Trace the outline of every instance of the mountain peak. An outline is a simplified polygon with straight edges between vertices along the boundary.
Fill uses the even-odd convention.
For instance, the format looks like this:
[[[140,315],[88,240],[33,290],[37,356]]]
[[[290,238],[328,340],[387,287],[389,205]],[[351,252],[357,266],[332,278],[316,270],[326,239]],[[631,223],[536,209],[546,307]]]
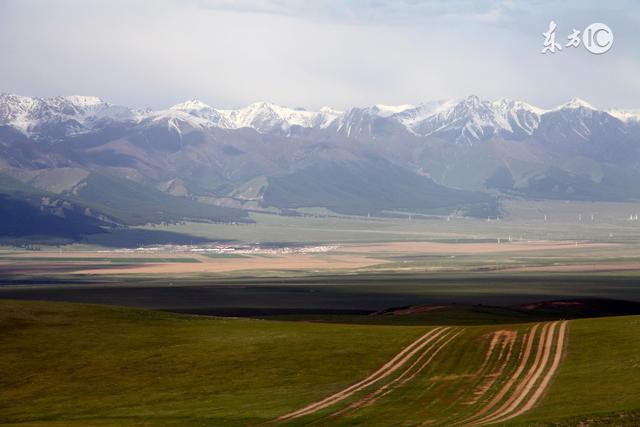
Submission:
[[[606,112],[624,122],[640,122],[640,110],[611,109]]]
[[[95,96],[72,95],[68,96],[61,97],[66,101],[76,106],[81,107],[90,107],[107,104],[106,102],[100,98]]]
[[[391,129],[397,129],[396,123],[402,126],[409,132],[422,137],[432,136],[464,143],[473,143],[495,137],[515,139],[532,135],[546,113],[564,110],[561,115],[589,116],[596,109],[586,101],[576,98],[552,110],[544,110],[518,100],[504,98],[493,101],[484,100],[473,94],[461,99],[427,102],[416,105],[404,104],[395,105],[377,104],[344,112],[325,107],[319,110],[308,110],[277,105],[268,101],[259,101],[238,109],[217,109],[197,99],[193,98],[161,111],[141,111],[107,103],[98,97],[77,95],[48,98],[29,97],[0,92],[0,124],[9,124],[26,133],[35,134],[49,125],[69,124],[69,134],[88,131],[112,121],[139,122],[149,118],[157,121],[163,118],[187,121],[203,128],[217,127],[227,129],[251,128],[260,133],[276,132],[284,135],[297,132],[296,128],[329,129],[348,129],[347,135],[369,134],[387,126]],[[636,111],[611,110],[613,115],[623,121],[639,121],[640,113]],[[367,132],[358,132],[359,128],[369,127]]]
[[[371,107],[371,111],[375,114],[382,117],[387,117],[411,109],[415,108],[415,106],[410,104],[392,105],[381,104],[377,104]]]
[[[494,108],[501,109],[511,109],[524,110],[532,112],[536,114],[540,115],[544,114],[547,110],[540,108],[523,101],[516,100],[509,98],[500,98],[492,103]]]
[[[331,107],[325,107],[327,106],[320,108],[320,110],[319,110],[321,113],[338,115],[343,113],[342,111],[335,109]]]
[[[470,95],[464,99],[462,101],[463,104],[475,107],[479,105],[482,102],[478,96],[471,94],[473,95]]]
[[[283,108],[271,102],[267,101],[259,101],[250,104],[245,108],[254,109],[266,109]]]
[[[566,103],[563,104],[556,108],[557,109],[570,109],[585,108],[593,110],[596,108],[591,105],[591,104],[584,100],[580,98],[575,97],[570,100]]]
[[[172,110],[179,110],[188,111],[199,110],[212,109],[212,107],[205,103],[197,99],[193,98],[183,102],[175,105],[169,108]]]

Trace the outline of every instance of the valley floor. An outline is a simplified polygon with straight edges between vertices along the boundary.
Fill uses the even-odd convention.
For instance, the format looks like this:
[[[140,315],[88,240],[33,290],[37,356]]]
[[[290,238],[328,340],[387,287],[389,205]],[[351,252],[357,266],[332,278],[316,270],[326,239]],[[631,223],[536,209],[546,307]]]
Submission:
[[[12,250],[0,252],[0,276],[61,271],[71,275],[174,275],[178,276],[219,273],[246,272],[262,275],[266,272],[295,272],[299,274],[338,271],[367,270],[412,271],[416,272],[504,270],[523,271],[640,271],[640,258],[631,256],[619,256],[629,250],[628,244],[556,241],[496,242],[469,242],[451,243],[418,241],[358,244],[311,245],[263,249],[255,246],[250,250],[221,245],[210,247],[163,247],[141,251],[106,250],[92,251],[69,251],[51,250],[29,251]],[[493,257],[493,262],[487,262],[487,257]],[[597,259],[601,253],[608,256]]]
[[[146,227],[116,231],[70,247],[5,247],[0,253],[0,426],[110,426],[386,425],[640,426],[640,225],[627,219],[629,204],[526,203],[510,207],[518,219],[483,220],[431,218],[286,217],[254,213],[255,225],[187,223],[164,226],[162,231],[210,239],[210,244],[135,247]],[[587,223],[575,221],[581,212],[592,212]],[[132,245],[116,245],[127,238]]]

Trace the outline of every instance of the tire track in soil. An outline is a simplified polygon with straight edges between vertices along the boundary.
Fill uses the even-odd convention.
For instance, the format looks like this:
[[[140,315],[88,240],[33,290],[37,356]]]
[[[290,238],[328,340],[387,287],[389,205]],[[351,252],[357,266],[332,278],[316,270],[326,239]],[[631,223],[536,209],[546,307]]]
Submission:
[[[530,410],[539,400],[548,387],[559,366],[562,357],[566,333],[567,321],[562,321],[558,334],[557,334],[555,346],[553,349],[555,352],[551,365],[547,371],[546,374],[538,385],[534,392],[525,404],[520,409],[504,418],[496,420],[502,422],[507,421],[516,417]]]
[[[547,389],[552,379],[559,367],[563,352],[566,335],[567,321],[557,321],[544,325],[538,341],[536,355],[524,378],[517,384],[515,389],[506,401],[496,411],[478,419],[480,412],[486,413],[488,406],[467,420],[477,420],[465,425],[476,426],[481,426],[510,420],[528,411],[535,406]],[[513,379],[517,379],[521,373],[519,369],[492,402],[499,402],[513,386]],[[523,357],[520,366],[525,366],[528,358]],[[529,339],[532,343],[535,331],[532,329]]]
[[[528,333],[528,337],[525,338],[526,342],[520,362],[514,373],[491,401],[477,412],[473,415],[465,419],[457,424],[468,425],[469,422],[483,416],[492,409],[506,396],[509,391],[516,383],[518,379],[525,369],[531,353],[533,349],[533,344],[535,340],[535,335],[540,325],[539,324],[535,324]]]
[[[332,395],[317,402],[308,405],[302,408],[279,417],[276,421],[284,421],[312,414],[333,405],[350,397],[356,393],[384,379],[399,369],[413,357],[418,352],[426,346],[441,334],[450,328],[437,327],[431,330],[423,335],[405,348],[375,372],[364,379]]]

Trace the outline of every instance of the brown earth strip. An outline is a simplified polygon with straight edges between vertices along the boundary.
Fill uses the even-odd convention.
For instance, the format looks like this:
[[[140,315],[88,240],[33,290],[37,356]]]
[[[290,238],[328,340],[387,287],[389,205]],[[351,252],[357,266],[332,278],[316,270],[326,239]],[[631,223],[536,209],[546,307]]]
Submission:
[[[507,382],[498,393],[490,402],[469,418],[467,418],[460,423],[468,425],[470,421],[483,416],[497,405],[507,394],[516,382],[525,369],[530,356],[535,338],[535,334],[540,324],[536,324],[532,328],[528,335],[524,351],[520,360],[520,363],[513,375],[509,379]]]
[[[548,385],[559,364],[565,336],[566,322],[552,322],[550,328],[548,323],[542,332],[538,346],[538,354],[543,350],[542,358],[538,361],[536,360],[529,370],[528,374],[515,391],[507,402],[496,412],[476,422],[474,425],[485,425],[508,420],[516,417],[527,411],[533,407]],[[550,367],[548,366],[551,355],[555,350],[555,356]],[[556,336],[555,331],[558,324],[561,324],[559,332]],[[529,399],[519,409],[518,407],[529,395]],[[538,385],[539,380],[543,374],[545,374],[542,380]],[[554,347],[554,336],[556,339],[556,344]],[[544,369],[548,369],[546,375]]]
[[[466,404],[471,405],[476,404],[491,388],[496,381],[503,373],[511,358],[512,352],[517,336],[517,331],[496,331],[493,336],[490,346],[485,357],[483,364],[477,372],[476,375],[481,375],[484,371],[496,346],[498,340],[502,338],[499,355],[498,356],[498,368],[489,374],[485,375],[486,378],[474,392],[471,400]],[[504,359],[502,358],[506,350],[506,355]]]
[[[531,409],[538,401],[544,392],[548,387],[559,366],[565,341],[567,321],[562,321],[559,332],[557,336],[555,348],[555,354],[551,366],[531,397],[529,399],[524,406],[517,411],[504,418],[502,418],[498,421],[504,422],[516,417]]]
[[[544,371],[552,349],[552,344],[553,336],[557,323],[555,322],[550,325],[545,325],[546,329],[543,329],[542,335],[538,346],[539,354],[542,353],[542,357],[539,359],[538,364],[534,363],[535,371],[533,366],[525,379],[521,384],[512,397],[516,397],[506,409],[495,414],[484,422],[494,422],[516,410],[517,408],[531,391],[538,380]]]
[[[201,263],[148,263],[108,269],[97,267],[91,270],[82,270],[74,273],[81,274],[91,274],[95,275],[106,274],[187,274],[214,273],[232,271],[267,270],[327,270],[360,268],[383,263],[385,262],[361,255],[345,255],[287,254],[268,258],[260,257],[205,259],[200,258]]]
[[[439,337],[434,336],[433,339],[437,338],[418,358],[397,377],[390,382],[381,386],[377,389],[351,404],[345,408],[335,413],[331,414],[331,416],[338,416],[348,411],[373,404],[378,399],[384,396],[393,390],[393,386],[405,377],[426,355],[431,354],[431,357],[422,366],[426,366],[435,356],[439,351],[451,341],[451,339],[458,335],[459,333],[448,339],[445,343],[440,345],[432,354],[432,352],[438,345],[450,335],[449,331],[444,330],[438,333]],[[402,384],[408,380],[409,379],[405,379]]]
[[[422,364],[411,376],[403,380],[402,383],[403,384],[411,380],[427,366],[439,352],[443,349],[454,339],[462,333],[462,331],[459,331],[452,336],[445,342],[439,347],[436,349],[429,359]]]
[[[475,422],[473,425],[483,425],[488,424],[494,421],[498,418],[507,414],[514,410],[516,406],[524,397],[524,391],[537,371],[544,356],[544,343],[548,334],[550,323],[545,323],[539,337],[536,353],[532,363],[523,379],[517,384],[515,389],[504,403],[494,412]]]
[[[388,394],[399,386],[394,386],[399,380],[401,386],[409,381],[410,381],[429,365],[436,356],[454,339],[463,331],[460,331],[452,335],[447,334],[440,339],[436,343],[423,353],[421,357],[398,377],[388,384],[381,388],[377,394],[383,393],[378,396],[374,395],[372,400],[366,404],[372,404],[376,400]],[[430,357],[419,366],[409,377],[405,377],[426,354],[430,354]],[[443,339],[447,340],[434,349]]]
[[[490,400],[473,414],[461,421],[449,424],[477,427],[510,420],[528,411],[538,403],[548,388],[560,365],[566,338],[567,320],[535,324],[519,341],[517,331],[501,330],[493,332],[481,366],[474,375],[478,378],[472,401],[467,403],[473,405],[483,400]],[[326,415],[323,421],[370,405],[412,380],[424,370],[463,330],[446,327],[438,327],[429,331],[406,347],[376,371],[364,379],[326,398],[279,417],[275,422],[286,421],[318,412],[362,392],[356,400]],[[512,372],[494,396],[482,399],[504,374],[507,369]],[[516,363],[516,367],[509,367],[509,362]]]
[[[419,338],[400,352],[378,370],[366,378],[351,386],[320,401],[313,403],[293,412],[281,416],[276,420],[283,421],[311,414],[321,410],[350,397],[357,392],[385,378],[399,369],[419,351],[430,343],[439,334],[448,328],[434,328]]]

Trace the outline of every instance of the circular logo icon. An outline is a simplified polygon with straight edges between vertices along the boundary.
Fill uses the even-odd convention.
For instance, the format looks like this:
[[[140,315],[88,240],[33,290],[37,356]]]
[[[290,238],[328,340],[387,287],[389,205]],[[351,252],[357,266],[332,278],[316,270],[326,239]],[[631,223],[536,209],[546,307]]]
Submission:
[[[600,23],[593,23],[586,28],[583,33],[583,45],[588,51],[594,54],[602,54],[607,52],[612,46],[614,37],[612,31],[606,24]]]

